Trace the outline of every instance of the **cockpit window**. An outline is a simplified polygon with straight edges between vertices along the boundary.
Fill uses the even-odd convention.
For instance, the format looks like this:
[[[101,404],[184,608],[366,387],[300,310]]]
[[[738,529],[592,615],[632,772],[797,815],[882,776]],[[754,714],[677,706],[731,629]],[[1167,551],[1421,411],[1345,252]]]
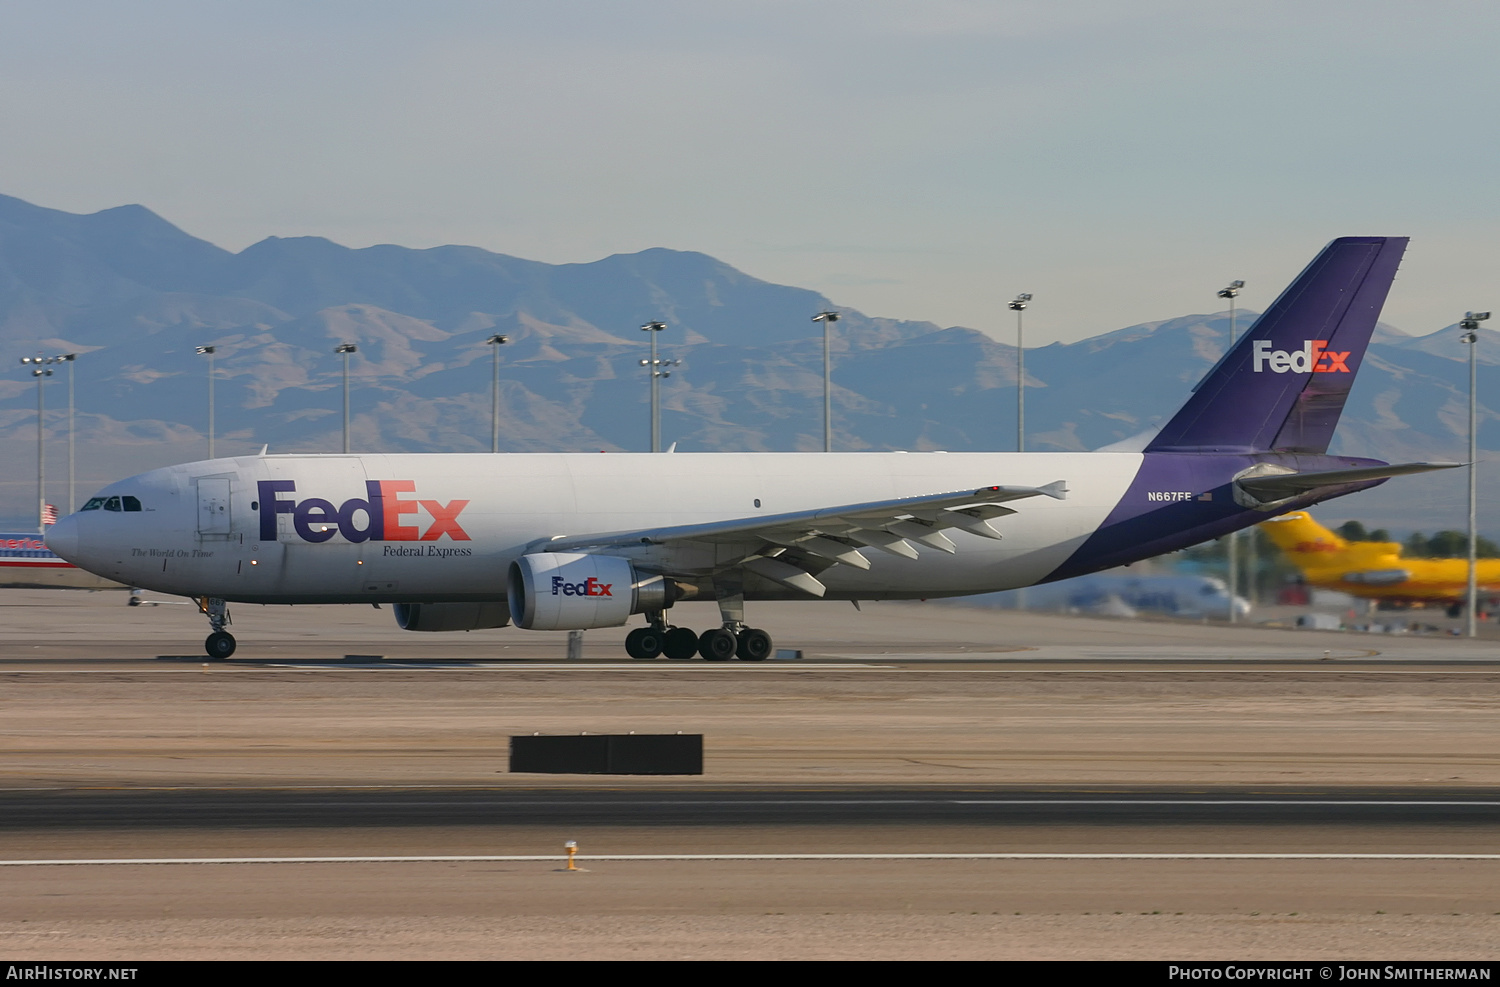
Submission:
[[[102,497],[93,497],[79,510],[83,511],[101,510],[120,512],[143,512],[143,506],[138,498],[130,495]]]

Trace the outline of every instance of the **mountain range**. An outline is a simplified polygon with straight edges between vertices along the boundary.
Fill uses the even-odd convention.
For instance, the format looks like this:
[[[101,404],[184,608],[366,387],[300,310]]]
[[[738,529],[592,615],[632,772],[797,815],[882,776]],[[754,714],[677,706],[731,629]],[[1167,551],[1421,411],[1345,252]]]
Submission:
[[[20,357],[75,352],[78,499],[120,475],[207,455],[207,361],[194,348],[215,345],[217,454],[339,450],[342,430],[342,364],[333,347],[350,341],[352,447],[358,451],[486,451],[490,446],[492,334],[510,337],[500,348],[502,451],[617,451],[649,448],[646,321],[661,320],[660,356],[682,361],[661,384],[663,442],[684,451],[822,449],[822,330],[810,317],[832,308],[835,449],[1004,450],[1015,448],[1016,348],[977,330],[866,316],[810,290],[764,282],[701,253],[652,249],[586,263],[553,265],[457,245],[418,250],[388,244],[355,250],[318,237],[268,238],[235,254],[192,236],[139,205],[79,216],[0,195],[0,356],[13,371],[0,379],[0,527],[35,526],[37,387]],[[1228,344],[1229,320],[1227,312],[1170,318],[1026,351],[1028,450],[1083,450],[1125,439],[1169,415]],[[1394,460],[1463,459],[1467,434],[1467,355],[1455,328],[1420,338],[1380,326],[1337,434],[1335,452]],[[1398,530],[1460,526],[1464,480],[1456,472],[1397,482],[1337,503],[1330,515]],[[66,507],[66,366],[46,383],[47,500]],[[1485,330],[1479,345],[1481,395],[1500,385],[1500,334]],[[1481,448],[1500,445],[1495,415],[1481,407]],[[1241,331],[1254,316],[1241,310]]]

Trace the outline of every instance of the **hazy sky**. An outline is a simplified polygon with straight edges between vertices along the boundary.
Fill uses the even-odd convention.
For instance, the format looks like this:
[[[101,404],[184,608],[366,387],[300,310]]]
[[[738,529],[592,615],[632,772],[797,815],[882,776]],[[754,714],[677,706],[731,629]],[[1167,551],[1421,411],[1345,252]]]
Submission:
[[[1385,319],[1412,333],[1429,333],[1473,307],[1500,307],[1493,237],[1500,172],[1500,5],[1490,0],[1253,0],[992,0],[740,0],[321,2],[93,2],[0,0],[0,192],[76,213],[140,202],[192,233],[236,251],[265,236],[322,235],[351,246],[468,244],[548,262],[582,262],[653,246],[705,251],[760,278],[817,289],[865,313],[1012,332],[1005,304],[1018,291],[1034,292],[1027,342],[1078,338],[1132,323],[1221,308],[1213,292],[1234,277],[1248,281],[1242,304],[1260,309],[1329,238],[1352,233],[1414,237]]]

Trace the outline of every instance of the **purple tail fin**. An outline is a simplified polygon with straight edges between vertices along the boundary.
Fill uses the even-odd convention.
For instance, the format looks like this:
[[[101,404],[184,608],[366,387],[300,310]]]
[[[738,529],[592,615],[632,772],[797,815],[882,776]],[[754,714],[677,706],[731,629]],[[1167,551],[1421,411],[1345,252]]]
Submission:
[[[1188,401],[1147,446],[1146,452],[1326,452],[1405,248],[1407,237],[1348,237],[1335,240],[1326,247],[1201,381]]]

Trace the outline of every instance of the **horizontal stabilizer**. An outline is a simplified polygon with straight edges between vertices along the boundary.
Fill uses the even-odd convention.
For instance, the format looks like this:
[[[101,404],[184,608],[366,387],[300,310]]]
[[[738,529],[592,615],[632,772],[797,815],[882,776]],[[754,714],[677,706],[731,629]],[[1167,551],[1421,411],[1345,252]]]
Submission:
[[[1235,482],[1238,486],[1260,501],[1267,502],[1283,500],[1322,488],[1458,467],[1459,463],[1410,463],[1326,471],[1282,473],[1243,477]]]

